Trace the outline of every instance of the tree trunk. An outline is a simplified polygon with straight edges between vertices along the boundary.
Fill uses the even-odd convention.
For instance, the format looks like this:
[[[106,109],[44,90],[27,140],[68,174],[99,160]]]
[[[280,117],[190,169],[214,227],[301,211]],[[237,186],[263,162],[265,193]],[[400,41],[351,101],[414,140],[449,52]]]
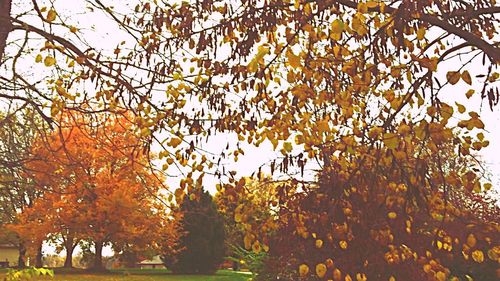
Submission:
[[[74,241],[74,235],[72,234],[68,234],[66,238],[65,243],[66,256],[64,264],[64,268],[72,268],[73,266],[72,258],[75,246]]]
[[[19,252],[18,263],[18,268],[25,268],[26,266],[25,257],[26,259],[26,248],[23,242],[20,242],[19,245],[19,249],[18,247]]]
[[[102,261],[102,254],[103,244],[105,244],[101,241],[96,241],[95,244],[95,249],[94,264],[92,269],[95,271],[103,271],[104,269],[104,267]]]
[[[64,268],[72,268],[73,266],[72,257],[74,249],[73,245],[70,246],[66,245],[66,255],[64,264]]]
[[[39,246],[38,246],[36,255],[35,260],[35,267],[37,268],[41,268],[43,267],[43,263],[42,259],[43,257],[42,248],[43,242],[40,242]]]
[[[12,0],[0,0],[0,64],[1,64],[5,49],[8,35],[10,32],[12,28],[12,24],[10,20],[11,4]]]

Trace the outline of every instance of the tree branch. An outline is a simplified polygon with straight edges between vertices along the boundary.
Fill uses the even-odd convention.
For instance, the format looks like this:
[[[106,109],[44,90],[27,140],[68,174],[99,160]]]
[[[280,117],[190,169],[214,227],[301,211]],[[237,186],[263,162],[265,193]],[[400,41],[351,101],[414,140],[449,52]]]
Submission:
[[[0,63],[1,65],[6,45],[6,43],[8,35],[12,29],[12,24],[10,20],[11,4],[12,0],[0,0]]]
[[[436,16],[426,14],[422,14],[416,19],[430,24],[439,27],[448,32],[457,35],[472,45],[482,50],[490,59],[494,63],[500,63],[500,49],[483,40],[471,32],[462,29],[445,21],[440,19]],[[485,8],[475,13],[475,15],[481,15],[487,13],[500,13],[500,7],[492,7],[487,9]],[[357,3],[350,0],[338,0],[337,2],[342,5],[355,9],[357,9]],[[388,6],[384,8],[383,13],[393,14],[398,10]],[[377,12],[382,13],[379,6],[367,9],[370,12]],[[453,15],[462,14],[458,11],[453,13]],[[466,10],[462,13],[466,14]]]

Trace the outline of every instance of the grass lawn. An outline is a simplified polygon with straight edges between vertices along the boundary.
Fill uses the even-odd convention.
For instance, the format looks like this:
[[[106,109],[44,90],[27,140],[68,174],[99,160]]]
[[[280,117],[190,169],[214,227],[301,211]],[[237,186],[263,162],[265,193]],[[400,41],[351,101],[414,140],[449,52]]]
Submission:
[[[76,273],[60,272],[56,268],[54,279],[49,279],[45,278],[40,280],[69,281],[157,281],[155,280],[162,281],[246,281],[250,278],[249,274],[240,273],[226,270],[219,270],[216,275],[175,275],[166,270],[158,269],[147,269],[143,270],[137,269],[126,269],[114,270],[110,273],[96,274],[91,274],[83,272]],[[0,280],[2,280],[5,275],[5,270],[0,270]]]

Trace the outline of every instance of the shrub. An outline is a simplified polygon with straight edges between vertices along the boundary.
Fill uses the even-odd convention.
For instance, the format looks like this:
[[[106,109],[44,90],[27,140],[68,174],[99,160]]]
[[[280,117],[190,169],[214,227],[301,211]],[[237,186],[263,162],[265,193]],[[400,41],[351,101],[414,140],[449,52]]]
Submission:
[[[28,268],[26,269],[17,270],[15,269],[9,269],[4,280],[7,281],[32,280],[31,279],[40,277],[44,277],[51,278],[54,276],[54,272],[52,270],[43,268]]]

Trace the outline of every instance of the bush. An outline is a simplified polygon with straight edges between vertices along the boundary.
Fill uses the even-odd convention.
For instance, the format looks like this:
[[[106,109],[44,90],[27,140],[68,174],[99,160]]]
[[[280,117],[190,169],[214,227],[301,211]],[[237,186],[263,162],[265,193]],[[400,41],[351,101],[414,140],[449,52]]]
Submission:
[[[6,281],[10,281],[29,280],[40,277],[43,278],[51,278],[54,276],[54,272],[52,270],[43,268],[28,268],[26,269],[17,270],[15,269],[9,269],[4,280]]]
[[[171,252],[164,255],[163,260],[166,266],[175,273],[190,274],[214,274],[223,260],[225,251],[224,246],[225,235],[223,218],[217,210],[216,206],[212,199],[211,195],[206,191],[197,193],[196,195],[186,196],[179,208],[180,217],[179,224],[184,233],[181,236],[175,249]]]
[[[229,257],[228,259],[238,264],[242,264],[244,268],[246,268],[254,274],[263,270],[267,257],[267,252],[262,252],[256,253],[252,250],[247,250],[242,247],[232,245],[232,251],[233,257]]]

